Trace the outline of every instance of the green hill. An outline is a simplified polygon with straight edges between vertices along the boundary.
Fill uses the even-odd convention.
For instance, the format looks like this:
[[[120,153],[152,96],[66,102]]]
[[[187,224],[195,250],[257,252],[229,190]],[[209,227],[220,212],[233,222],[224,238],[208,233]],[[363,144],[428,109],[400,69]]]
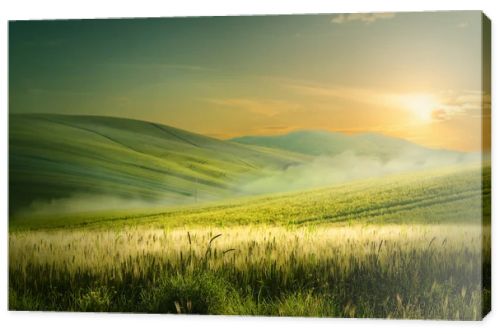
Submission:
[[[36,202],[50,201],[77,195],[105,195],[153,201],[162,205],[209,200],[228,196],[236,191],[232,184],[243,175],[251,175],[263,169],[279,169],[308,160],[303,155],[266,148],[252,147],[215,139],[159,124],[128,119],[94,116],[74,116],[32,114],[28,115],[9,115],[9,206],[11,214]]]
[[[127,211],[27,217],[22,216],[10,221],[11,228],[22,228],[72,227],[90,226],[113,227],[137,225],[154,225],[160,227],[214,226],[251,225],[255,224],[274,225],[291,225],[358,222],[365,223],[454,223],[479,223],[482,218],[489,222],[491,197],[490,180],[491,175],[490,164],[485,164],[481,171],[480,163],[467,166],[444,168],[432,171],[423,171],[350,182],[341,185],[288,193],[247,197],[166,209],[132,210]]]
[[[284,150],[312,156],[333,156],[348,151],[358,155],[373,156],[386,161],[391,159],[398,158],[403,156],[410,157],[416,162],[420,160],[432,158],[449,159],[450,161],[458,163],[477,158],[477,155],[446,150],[438,150],[430,149],[400,138],[390,137],[374,133],[366,133],[354,135],[347,135],[340,133],[325,131],[311,131],[297,131],[282,135],[270,136],[248,136],[235,138],[231,139],[231,142]]]

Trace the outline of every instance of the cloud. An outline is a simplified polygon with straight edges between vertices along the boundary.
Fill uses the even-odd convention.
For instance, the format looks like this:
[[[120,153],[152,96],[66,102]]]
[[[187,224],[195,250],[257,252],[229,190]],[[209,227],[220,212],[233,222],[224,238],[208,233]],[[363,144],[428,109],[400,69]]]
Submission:
[[[358,100],[363,97],[372,98],[376,96],[374,92],[364,89],[350,87],[334,86],[325,86],[309,84],[291,84],[287,86],[303,94],[308,95],[330,97],[335,97]]]
[[[491,108],[491,96],[480,91],[476,90],[452,91],[453,90],[432,93],[424,92],[401,93],[395,92],[386,92],[357,87],[339,86],[330,86],[296,82],[283,82],[287,87],[301,94],[335,100],[340,99],[347,100],[358,103],[392,109],[405,110],[416,113],[426,113],[431,117],[423,117],[428,121],[442,121],[449,120],[455,117],[462,116],[481,117],[482,113],[487,113]]]
[[[334,17],[331,21],[333,23],[339,24],[356,21],[363,22],[366,24],[370,24],[378,20],[390,19],[395,17],[395,13],[353,13],[349,14],[339,14]]]
[[[276,126],[266,126],[262,127],[263,130],[267,130],[286,131],[291,131],[295,129],[295,127],[288,126],[282,125],[278,125]]]
[[[450,90],[445,92],[427,93],[423,92],[407,94],[393,94],[391,98],[395,105],[399,104],[403,107],[418,114],[421,113],[428,114],[428,121],[440,122],[463,116],[474,117],[481,116],[483,110],[490,107],[490,99],[488,95],[484,94],[480,91],[454,91]]]
[[[230,108],[237,110],[241,110],[252,113],[272,117],[284,112],[299,110],[300,105],[286,101],[281,100],[259,99],[237,98],[225,98],[221,99],[207,99],[206,101],[219,106]]]
[[[480,91],[448,91],[440,94],[441,105],[439,111],[434,118],[436,120],[447,120],[459,115],[465,115],[475,117],[480,117],[481,115],[486,109],[491,107],[490,100],[491,102],[491,97],[487,94],[485,94]]]
[[[462,22],[461,22],[457,24],[458,29],[459,28],[463,28],[461,29],[468,27],[469,25],[470,24],[466,21]]]
[[[308,83],[296,83],[290,82],[285,84],[288,88],[300,94],[329,99],[335,99],[348,100],[357,103],[380,106],[389,108],[394,106],[392,95],[387,93],[358,87],[340,86],[334,86],[320,85]]]
[[[443,109],[437,109],[432,111],[432,115],[431,115],[434,120],[445,120],[449,119],[449,116],[447,112]]]

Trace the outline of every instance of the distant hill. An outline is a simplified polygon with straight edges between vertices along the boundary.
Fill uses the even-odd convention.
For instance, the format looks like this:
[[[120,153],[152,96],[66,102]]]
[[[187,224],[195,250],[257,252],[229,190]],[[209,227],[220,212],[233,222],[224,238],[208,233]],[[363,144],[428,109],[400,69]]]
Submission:
[[[416,162],[423,158],[427,159],[432,156],[449,159],[455,159],[457,163],[476,157],[478,154],[473,154],[444,150],[430,149],[402,139],[374,133],[367,133],[352,135],[348,135],[340,133],[320,130],[310,130],[306,131],[297,131],[282,135],[268,136],[249,136],[233,138],[231,142],[255,146],[279,149],[311,156],[334,156],[348,151],[356,155],[377,157],[384,161],[386,161],[404,156],[409,157],[414,157]]]
[[[9,208],[12,213],[37,201],[49,201],[75,196],[96,194],[146,200],[169,204],[221,198],[233,193],[232,184],[242,175],[256,173],[263,169],[282,169],[308,160],[303,155],[270,148],[253,147],[215,139],[160,124],[128,119],[94,116],[77,116],[31,114],[27,115],[9,115]]]

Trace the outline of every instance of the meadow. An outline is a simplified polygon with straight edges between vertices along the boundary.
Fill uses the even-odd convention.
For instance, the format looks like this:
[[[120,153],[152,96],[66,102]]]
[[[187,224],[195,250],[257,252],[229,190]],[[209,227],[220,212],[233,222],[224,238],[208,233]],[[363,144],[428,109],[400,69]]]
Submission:
[[[218,203],[194,205],[153,212],[109,213],[54,217],[21,217],[12,221],[9,239],[9,308],[15,310],[42,310],[221,314],[335,317],[412,318],[479,320],[489,307],[490,286],[488,269],[491,262],[489,252],[489,226],[477,223],[488,219],[489,189],[481,186],[489,182],[489,167],[480,172],[476,165],[468,168],[455,168],[352,182],[342,185],[300,192],[235,199]]]

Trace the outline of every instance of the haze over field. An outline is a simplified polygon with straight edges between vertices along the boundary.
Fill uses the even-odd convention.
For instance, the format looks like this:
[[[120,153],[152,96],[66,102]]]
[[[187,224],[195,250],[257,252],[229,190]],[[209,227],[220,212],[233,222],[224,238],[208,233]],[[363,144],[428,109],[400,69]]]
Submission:
[[[295,152],[314,157],[305,163],[293,165],[283,170],[266,171],[262,177],[250,181],[243,185],[244,191],[252,193],[263,193],[277,191],[286,191],[333,185],[357,179],[380,177],[386,175],[457,165],[464,165],[481,162],[481,153],[467,153],[445,150],[435,150],[426,148],[408,141],[372,133],[353,135],[348,136],[343,134],[323,131],[300,131],[284,135],[276,136],[244,137],[231,139],[235,142],[272,148]]]

